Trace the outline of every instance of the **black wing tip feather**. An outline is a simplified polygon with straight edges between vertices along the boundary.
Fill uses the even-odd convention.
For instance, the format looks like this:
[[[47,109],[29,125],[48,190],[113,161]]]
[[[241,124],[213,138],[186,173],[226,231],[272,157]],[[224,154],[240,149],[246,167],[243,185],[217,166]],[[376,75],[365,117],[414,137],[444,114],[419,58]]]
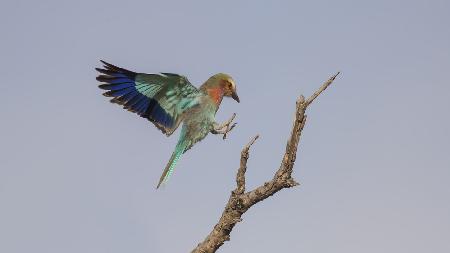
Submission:
[[[137,73],[120,67],[114,65],[103,60],[99,61],[104,65],[103,68],[95,68],[96,71],[100,73],[96,78],[97,81],[109,83],[109,81],[114,80],[112,79],[118,78],[117,74],[121,74],[126,76],[130,78],[130,79],[134,79],[137,75]]]
[[[96,68],[96,70],[102,73],[107,74],[117,72],[129,75],[135,76],[136,74],[135,72],[119,67],[107,62],[103,60],[100,60],[100,62],[104,65],[103,68],[105,69]]]
[[[112,74],[117,73],[117,72],[106,69],[100,68],[95,68],[95,70],[102,74],[111,76]]]
[[[103,67],[108,69],[109,68],[118,68],[118,67],[114,65],[103,60],[100,60],[100,62],[105,66]]]
[[[110,81],[116,78],[116,77],[108,75],[98,75],[96,78],[97,81],[109,83],[107,82]]]
[[[114,97],[113,92],[114,91],[108,91],[101,94],[104,96],[107,97]],[[100,89],[101,87],[100,86],[102,85],[99,85]]]

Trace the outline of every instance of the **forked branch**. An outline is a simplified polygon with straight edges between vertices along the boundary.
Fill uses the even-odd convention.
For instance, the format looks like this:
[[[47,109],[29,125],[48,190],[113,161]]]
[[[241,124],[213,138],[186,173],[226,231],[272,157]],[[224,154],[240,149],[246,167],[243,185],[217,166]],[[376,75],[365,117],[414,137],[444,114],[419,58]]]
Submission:
[[[296,154],[302,131],[305,125],[307,117],[305,113],[308,107],[335,79],[339,72],[330,78],[312,95],[306,101],[302,94],[297,100],[296,105],[296,111],[292,128],[281,163],[273,178],[257,188],[247,192],[245,190],[245,173],[247,169],[247,163],[249,156],[249,150],[259,136],[255,136],[243,149],[241,153],[240,164],[236,178],[236,189],[232,191],[221,217],[210,233],[203,242],[199,243],[192,253],[214,253],[226,241],[230,240],[230,234],[235,225],[242,220],[242,215],[255,204],[273,195],[284,188],[290,188],[299,185],[292,177],[293,168],[296,158]]]

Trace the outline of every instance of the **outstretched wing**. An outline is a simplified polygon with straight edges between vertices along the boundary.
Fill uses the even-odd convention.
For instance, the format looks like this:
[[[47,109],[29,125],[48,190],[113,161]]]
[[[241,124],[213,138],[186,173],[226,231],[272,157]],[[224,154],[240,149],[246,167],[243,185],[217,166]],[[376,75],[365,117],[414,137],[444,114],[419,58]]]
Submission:
[[[175,74],[168,73],[154,74],[136,73],[113,65],[103,61],[100,61],[104,64],[104,68],[96,68],[97,71],[101,73],[96,79],[103,83],[98,87],[108,91],[102,94],[108,97],[112,97],[111,102],[123,105],[123,108],[135,113],[153,122],[157,128],[167,135],[172,134],[181,122],[183,113],[188,109],[198,104],[200,94],[197,88],[190,84],[186,77]]]

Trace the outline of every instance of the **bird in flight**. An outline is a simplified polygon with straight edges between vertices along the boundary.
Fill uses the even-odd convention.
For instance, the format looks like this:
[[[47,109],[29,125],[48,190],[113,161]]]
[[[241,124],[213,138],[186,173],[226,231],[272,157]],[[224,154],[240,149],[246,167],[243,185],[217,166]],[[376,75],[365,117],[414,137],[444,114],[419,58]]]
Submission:
[[[122,105],[126,109],[150,121],[168,137],[183,123],[178,142],[163,172],[157,185],[157,189],[169,179],[179,158],[196,143],[205,138],[209,132],[216,134],[223,134],[224,140],[229,131],[235,127],[236,123],[230,124],[234,121],[235,114],[228,120],[221,124],[215,122],[215,115],[221,103],[223,97],[231,97],[239,103],[239,98],[236,92],[236,84],[230,75],[221,73],[211,76],[204,84],[197,88],[190,83],[187,78],[181,75],[170,73],[149,74],[143,73],[138,73],[118,67],[101,60],[104,66],[96,69],[100,74],[96,79],[101,82],[99,89],[108,90],[102,94],[111,98],[110,102]]]

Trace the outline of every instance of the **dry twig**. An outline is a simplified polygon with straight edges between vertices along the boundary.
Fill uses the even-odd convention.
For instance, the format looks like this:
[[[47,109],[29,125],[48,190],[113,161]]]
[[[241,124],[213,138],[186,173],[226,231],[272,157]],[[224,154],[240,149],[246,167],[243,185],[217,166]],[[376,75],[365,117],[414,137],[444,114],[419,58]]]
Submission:
[[[247,161],[249,157],[249,150],[251,146],[257,140],[258,135],[253,138],[243,149],[241,153],[240,164],[236,178],[236,189],[232,191],[228,201],[220,219],[213,229],[203,242],[199,243],[198,246],[190,253],[214,253],[226,241],[230,240],[230,234],[235,225],[242,220],[241,216],[250,208],[255,204],[271,196],[277,192],[285,188],[290,188],[299,185],[292,177],[293,168],[296,158],[297,149],[301,134],[307,118],[305,113],[307,108],[335,79],[339,72],[324,83],[313,95],[306,100],[301,94],[296,103],[296,112],[290,137],[287,143],[285,152],[280,166],[271,180],[251,191],[245,192],[245,174],[247,167]]]

